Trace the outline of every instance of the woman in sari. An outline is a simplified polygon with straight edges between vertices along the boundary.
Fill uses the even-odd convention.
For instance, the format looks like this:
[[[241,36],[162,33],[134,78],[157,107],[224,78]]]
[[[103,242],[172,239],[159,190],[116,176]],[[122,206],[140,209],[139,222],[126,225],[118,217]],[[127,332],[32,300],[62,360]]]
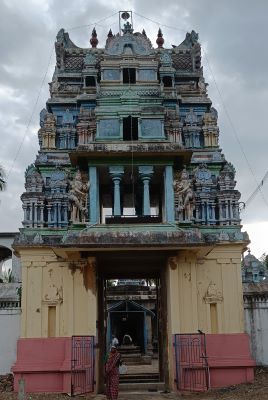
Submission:
[[[106,379],[106,396],[108,400],[115,400],[118,398],[119,376],[119,366],[121,362],[121,356],[119,352],[117,350],[115,346],[112,346],[109,355],[106,365],[105,369],[106,373],[105,375]]]

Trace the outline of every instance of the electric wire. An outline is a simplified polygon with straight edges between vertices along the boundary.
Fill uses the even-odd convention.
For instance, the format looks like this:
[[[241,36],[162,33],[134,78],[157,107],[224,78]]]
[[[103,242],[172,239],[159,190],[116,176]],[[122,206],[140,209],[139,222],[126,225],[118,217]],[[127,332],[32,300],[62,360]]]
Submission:
[[[251,203],[251,202],[256,196],[260,189],[264,184],[266,180],[268,177],[268,172],[267,170],[263,178],[260,183],[259,183],[257,187],[249,197],[245,203],[243,204],[245,204],[243,209]]]
[[[26,137],[33,119],[35,112],[37,106],[40,98],[41,94],[47,75],[50,65],[54,47],[54,45],[53,45],[50,53],[49,60],[45,73],[41,82],[40,89],[39,89],[37,97],[33,107],[33,109],[27,124],[26,127],[24,134],[18,148],[16,152],[10,168],[7,174],[7,182],[13,170],[16,160],[17,160],[20,153]]]
[[[42,79],[38,94],[33,107],[32,112],[27,123],[24,134],[16,152],[13,160],[11,164],[11,166],[6,175],[6,180],[7,182],[14,168],[15,163],[21,151],[26,138],[27,134],[32,123],[33,119],[43,88],[51,62],[52,57],[54,48],[54,42],[53,44],[50,52],[49,59],[45,73]],[[81,28],[97,25],[101,22],[102,22],[112,17],[118,13],[116,12],[104,18],[103,18],[96,22],[90,24],[77,26],[76,27],[72,27],[68,29],[69,31]]]
[[[100,25],[101,27],[100,23],[105,21],[110,18],[113,17],[113,16],[118,14],[118,12],[114,12],[114,13],[95,22],[88,24],[76,26],[68,28],[65,29],[68,31],[84,28],[87,28],[94,25]]]
[[[133,15],[134,14],[153,23],[159,26],[174,30],[180,31],[186,33],[186,30],[181,28],[178,28],[167,25],[160,22],[155,21],[138,13],[133,11]]]
[[[241,151],[245,159],[247,165],[252,175],[254,180],[257,185],[257,192],[259,192],[260,193],[265,204],[268,208],[268,202],[265,197],[261,189],[261,185],[259,185],[256,177],[252,167],[248,159],[241,142],[237,133],[236,129],[229,113],[218,85],[215,78],[213,71],[209,62],[207,54],[203,48],[202,50],[204,55],[209,69],[216,89],[217,91],[225,113],[238,144]],[[133,12],[134,14],[151,22],[161,27],[164,27],[178,31],[182,31],[187,32],[184,30],[171,26],[160,23],[162,22],[155,21],[149,18],[135,12]]]
[[[245,152],[236,130],[235,126],[232,121],[231,117],[226,106],[222,96],[221,91],[217,83],[212,69],[209,62],[206,52],[203,50],[204,55],[214,83],[215,87],[217,91],[227,118],[231,127],[237,142],[246,162],[249,169],[257,185],[257,190],[261,195],[265,204],[268,208],[268,202],[265,197],[261,189],[261,186],[258,182],[254,172],[248,159]]]

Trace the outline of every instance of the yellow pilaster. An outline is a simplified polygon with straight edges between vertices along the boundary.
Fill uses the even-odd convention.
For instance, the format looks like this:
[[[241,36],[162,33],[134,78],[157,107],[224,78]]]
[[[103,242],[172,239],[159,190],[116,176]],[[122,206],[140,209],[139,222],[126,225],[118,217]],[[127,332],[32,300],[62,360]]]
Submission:
[[[241,254],[241,247],[237,245],[229,245],[227,246],[217,246],[209,251],[207,255],[200,258],[197,251],[180,251],[176,257],[170,258],[167,271],[168,279],[168,298],[171,302],[169,314],[169,324],[170,334],[191,332],[195,332],[199,329],[206,333],[218,333],[236,333],[243,332],[243,314],[242,289],[240,260]]]
[[[20,251],[22,263],[22,308],[21,337],[29,338],[36,337],[61,336],[84,335],[96,335],[96,307],[95,268],[93,259],[74,260],[64,259],[60,259],[49,249],[45,250],[41,249],[28,250]]]

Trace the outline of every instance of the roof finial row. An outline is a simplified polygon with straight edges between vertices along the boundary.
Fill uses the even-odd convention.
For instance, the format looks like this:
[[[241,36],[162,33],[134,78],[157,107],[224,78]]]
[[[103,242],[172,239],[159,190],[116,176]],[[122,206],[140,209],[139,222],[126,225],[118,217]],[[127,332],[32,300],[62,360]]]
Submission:
[[[98,44],[99,40],[98,42],[97,33],[95,27],[94,27],[92,31],[92,33],[90,41],[92,48],[96,48]],[[160,28],[159,28],[156,41],[158,48],[163,48],[164,40],[162,32]],[[129,25],[128,21],[124,26],[123,32],[124,34],[133,32],[133,30],[130,23]],[[110,29],[107,36],[109,38],[107,39],[112,39],[113,35],[114,36],[111,29]],[[143,29],[142,33],[146,38],[147,36],[145,30]]]

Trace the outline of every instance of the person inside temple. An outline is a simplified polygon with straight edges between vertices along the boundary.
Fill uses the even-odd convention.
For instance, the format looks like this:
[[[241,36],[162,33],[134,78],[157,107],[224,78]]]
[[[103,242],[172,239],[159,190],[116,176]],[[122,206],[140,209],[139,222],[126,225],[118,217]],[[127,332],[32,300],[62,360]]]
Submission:
[[[112,335],[112,339],[111,346],[114,347],[118,347],[119,346],[119,342],[118,338],[114,335]]]
[[[125,334],[123,338],[123,345],[131,345],[133,341],[130,335],[129,334]]]

